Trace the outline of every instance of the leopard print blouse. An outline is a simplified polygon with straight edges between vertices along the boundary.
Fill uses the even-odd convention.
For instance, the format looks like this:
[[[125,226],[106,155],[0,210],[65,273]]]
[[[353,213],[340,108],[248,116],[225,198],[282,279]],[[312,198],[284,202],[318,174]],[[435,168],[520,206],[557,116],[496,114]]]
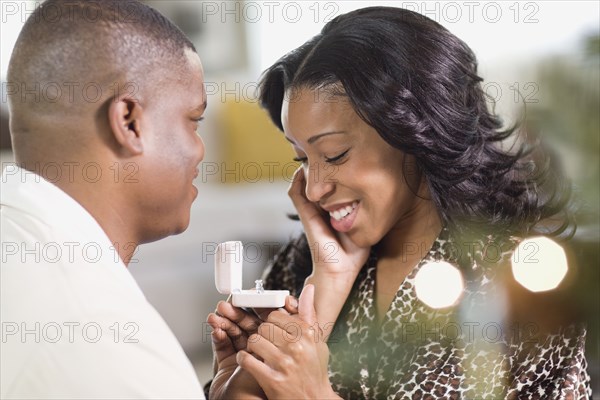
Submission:
[[[512,326],[502,323],[503,292],[494,285],[495,269],[480,267],[475,261],[471,266],[472,277],[466,280],[464,293],[457,305],[441,310],[433,310],[418,299],[414,287],[415,276],[423,264],[429,261],[440,260],[458,263],[447,230],[443,230],[427,254],[402,283],[387,313],[379,322],[376,317],[375,294],[376,258],[373,253],[360,272],[329,339],[330,354],[329,377],[334,390],[345,399],[584,399],[591,398],[590,380],[584,355],[585,325],[576,323],[541,334],[534,323]],[[312,267],[306,239],[304,235],[285,247],[266,270],[264,278],[266,289],[286,289],[298,296]]]

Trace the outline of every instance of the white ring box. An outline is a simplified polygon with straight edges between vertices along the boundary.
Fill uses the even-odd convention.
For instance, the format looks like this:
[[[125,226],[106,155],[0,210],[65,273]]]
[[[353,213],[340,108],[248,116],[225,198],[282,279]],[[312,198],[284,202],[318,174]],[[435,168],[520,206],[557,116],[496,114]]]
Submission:
[[[215,285],[218,292],[232,297],[232,305],[238,307],[261,308],[277,308],[284,307],[286,298],[289,294],[289,290],[260,290],[260,287],[253,290],[242,290],[243,244],[239,241],[228,241],[218,245],[215,256]]]

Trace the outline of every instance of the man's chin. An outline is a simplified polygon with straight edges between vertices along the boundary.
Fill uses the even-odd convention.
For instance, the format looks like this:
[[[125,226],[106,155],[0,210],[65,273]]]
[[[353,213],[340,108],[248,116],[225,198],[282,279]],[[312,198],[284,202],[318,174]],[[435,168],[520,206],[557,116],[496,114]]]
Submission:
[[[190,220],[189,216],[184,220],[179,223],[180,224],[170,226],[155,232],[146,232],[140,244],[145,243],[149,243],[163,239],[167,237],[177,235],[183,233],[189,226]]]
[[[188,213],[186,217],[181,219],[181,220],[178,225],[174,225],[171,231],[168,236],[177,235],[182,233],[186,231],[189,226],[190,222],[190,214]]]
[[[171,235],[177,235],[182,233],[186,231],[189,226],[190,221],[189,218],[188,218],[185,223],[180,226],[171,233]]]

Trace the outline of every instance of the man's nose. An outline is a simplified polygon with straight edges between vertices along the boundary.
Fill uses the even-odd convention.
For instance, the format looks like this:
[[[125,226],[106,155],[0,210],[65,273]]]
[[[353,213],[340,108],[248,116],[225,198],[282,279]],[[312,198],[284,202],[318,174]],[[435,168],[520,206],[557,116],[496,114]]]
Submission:
[[[203,160],[205,153],[205,146],[203,141],[201,137],[198,137],[197,147],[198,161],[199,162]]]

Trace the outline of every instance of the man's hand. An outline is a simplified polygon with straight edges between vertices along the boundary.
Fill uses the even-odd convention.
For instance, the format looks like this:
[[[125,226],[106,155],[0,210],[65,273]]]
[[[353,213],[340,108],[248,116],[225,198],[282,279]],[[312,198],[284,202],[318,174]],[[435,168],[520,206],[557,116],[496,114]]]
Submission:
[[[216,371],[209,392],[209,399],[265,399],[266,396],[256,381],[251,375],[239,368],[236,358],[236,351],[232,341],[225,330],[219,328],[215,328],[212,334],[213,349]]]

